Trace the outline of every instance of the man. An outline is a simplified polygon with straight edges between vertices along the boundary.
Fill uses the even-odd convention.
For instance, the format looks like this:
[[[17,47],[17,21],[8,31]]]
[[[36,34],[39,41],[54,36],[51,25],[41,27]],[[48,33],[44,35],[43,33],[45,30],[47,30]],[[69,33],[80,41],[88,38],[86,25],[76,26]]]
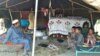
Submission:
[[[8,30],[6,38],[3,42],[4,43],[5,43],[10,40],[12,43],[17,44],[23,44],[24,46],[24,56],[28,56],[29,55],[28,52],[30,49],[30,43],[28,38],[27,40],[21,31],[20,28],[20,24],[18,19],[16,19],[12,21],[12,25]]]

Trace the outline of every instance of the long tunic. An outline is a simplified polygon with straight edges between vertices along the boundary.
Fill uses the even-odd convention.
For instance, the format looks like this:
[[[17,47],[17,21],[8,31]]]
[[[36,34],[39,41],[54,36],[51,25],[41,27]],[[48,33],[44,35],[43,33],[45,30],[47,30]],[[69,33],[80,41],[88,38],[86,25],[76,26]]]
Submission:
[[[15,44],[24,44],[24,49],[29,50],[30,48],[30,43],[29,39],[24,38],[24,36],[21,32],[19,28],[17,28],[12,25],[8,30],[7,35],[4,41],[2,42],[5,43],[8,41],[10,41],[14,43]],[[26,37],[27,37],[27,36],[26,35]]]

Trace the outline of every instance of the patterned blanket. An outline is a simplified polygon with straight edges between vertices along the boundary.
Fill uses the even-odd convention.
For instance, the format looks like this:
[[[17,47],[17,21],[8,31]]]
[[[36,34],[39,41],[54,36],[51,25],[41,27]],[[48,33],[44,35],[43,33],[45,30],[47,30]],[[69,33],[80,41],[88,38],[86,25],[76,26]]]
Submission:
[[[89,20],[85,19],[78,19],[70,18],[72,19],[68,18],[52,18],[50,19],[49,20],[48,25],[49,31],[49,35],[56,34],[61,33],[59,34],[67,35],[68,33],[69,32],[70,32],[72,27],[74,26],[78,26],[83,27],[84,22],[86,22],[90,23]]]

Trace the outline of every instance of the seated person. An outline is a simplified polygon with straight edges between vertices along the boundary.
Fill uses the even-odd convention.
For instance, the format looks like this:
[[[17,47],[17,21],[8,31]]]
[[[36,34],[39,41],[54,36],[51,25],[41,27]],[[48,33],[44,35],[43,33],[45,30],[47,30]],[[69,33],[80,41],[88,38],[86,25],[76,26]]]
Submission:
[[[75,43],[77,50],[79,50],[79,46],[83,45],[84,43],[84,38],[81,32],[81,27],[76,27],[76,32],[75,39]]]
[[[82,29],[82,33],[84,38],[87,38],[87,35],[89,27],[89,23],[88,22],[84,22]]]
[[[73,26],[70,33],[68,35],[68,40],[67,38],[68,46],[68,50],[70,48],[74,49],[75,47],[75,30],[77,28]]]
[[[29,47],[31,47],[30,44],[29,39],[25,38],[26,36],[23,35],[20,29],[20,24],[18,19],[16,19],[12,21],[12,25],[8,30],[7,35],[3,42],[4,44],[8,41],[10,41],[15,44],[23,44],[24,48],[24,56],[28,56],[29,55],[28,52],[31,48]]]
[[[88,46],[90,42],[91,46],[94,46],[96,42],[96,38],[94,32],[95,31],[91,28],[89,28],[87,38],[87,44]]]

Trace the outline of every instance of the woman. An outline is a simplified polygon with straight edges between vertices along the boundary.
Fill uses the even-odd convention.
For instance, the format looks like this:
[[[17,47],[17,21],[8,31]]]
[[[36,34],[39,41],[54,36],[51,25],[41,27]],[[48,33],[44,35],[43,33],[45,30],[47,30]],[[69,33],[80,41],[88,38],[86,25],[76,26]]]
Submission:
[[[84,38],[86,38],[88,34],[87,35],[89,27],[89,23],[88,22],[84,22],[82,29],[82,33]]]

